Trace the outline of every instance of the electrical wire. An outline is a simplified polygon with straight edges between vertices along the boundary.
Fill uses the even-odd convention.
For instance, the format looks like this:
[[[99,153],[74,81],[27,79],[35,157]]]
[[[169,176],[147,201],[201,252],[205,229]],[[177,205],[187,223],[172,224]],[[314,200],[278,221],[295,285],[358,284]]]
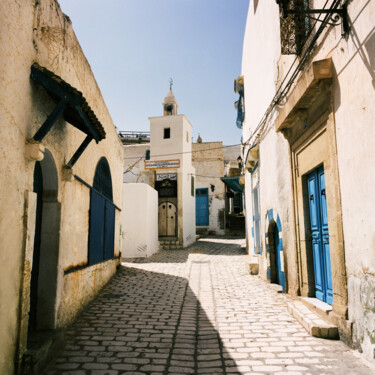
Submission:
[[[160,157],[177,155],[186,154],[197,152],[208,151],[219,149],[241,146],[242,145],[241,143],[239,144],[229,145],[225,146],[209,148],[210,149],[204,149],[188,151],[180,152],[165,154],[154,155],[150,155],[150,159],[152,157]],[[140,159],[144,159],[144,156],[132,156],[134,157],[129,157],[123,158],[126,160],[131,159],[135,159],[139,158]]]
[[[258,132],[262,127],[265,123],[270,113],[272,112],[276,105],[280,103],[282,99],[286,96],[298,73],[301,71],[302,67],[306,61],[309,52],[311,52],[313,46],[328,22],[330,16],[328,13],[323,20],[319,20],[322,13],[320,13],[316,20],[314,24],[311,28],[307,36],[307,40],[309,39],[317,23],[318,22],[322,22],[314,37],[310,42],[293,73],[286,86],[282,89],[283,86],[296,61],[298,60],[298,55],[294,60],[280,85],[275,94],[270,104],[255,129],[248,138],[242,145],[249,145],[252,139]],[[339,4],[339,0],[334,0],[331,5],[331,9],[336,9]],[[323,8],[324,10],[329,0],[326,1]]]

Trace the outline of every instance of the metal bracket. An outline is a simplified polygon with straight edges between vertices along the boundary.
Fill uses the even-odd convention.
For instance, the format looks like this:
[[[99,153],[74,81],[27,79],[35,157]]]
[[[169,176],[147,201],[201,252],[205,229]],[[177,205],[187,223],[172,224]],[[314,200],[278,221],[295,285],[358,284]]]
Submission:
[[[312,9],[298,10],[288,9],[289,0],[276,0],[276,2],[279,6],[281,10],[282,14],[285,19],[289,15],[307,15],[305,16],[316,14],[326,14],[330,15],[329,21],[326,23],[332,26],[337,26],[341,24],[342,30],[341,35],[345,38],[348,34],[350,29],[348,16],[347,7],[346,3],[343,4],[339,3],[339,9]],[[324,22],[324,20],[321,20],[314,17],[308,17],[314,19],[315,21]]]

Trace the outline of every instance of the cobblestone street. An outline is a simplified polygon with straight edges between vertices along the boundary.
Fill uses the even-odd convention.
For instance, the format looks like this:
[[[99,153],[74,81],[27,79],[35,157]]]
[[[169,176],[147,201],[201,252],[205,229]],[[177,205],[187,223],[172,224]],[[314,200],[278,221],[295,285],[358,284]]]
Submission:
[[[320,339],[309,336],[302,326],[288,313],[286,303],[290,297],[276,292],[270,283],[249,274],[245,260],[244,240],[234,239],[208,238],[199,241],[187,250],[165,250],[147,259],[125,260],[117,274],[66,333],[64,349],[46,371],[47,374],[85,375],[152,374],[264,374],[291,375],[304,374],[367,375],[375,373],[360,357],[341,342]]]

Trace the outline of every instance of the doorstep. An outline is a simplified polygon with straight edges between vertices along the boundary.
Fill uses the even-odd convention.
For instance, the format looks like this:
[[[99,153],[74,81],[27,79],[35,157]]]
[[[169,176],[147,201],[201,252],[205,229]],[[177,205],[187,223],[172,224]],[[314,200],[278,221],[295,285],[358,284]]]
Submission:
[[[320,301],[316,302],[314,298],[309,298],[301,297],[288,303],[288,310],[293,317],[305,328],[308,333],[315,337],[327,339],[339,339],[338,329],[337,325],[329,321],[328,318],[322,318],[324,314],[328,315],[331,310],[330,306]]]
[[[56,329],[54,330],[48,330],[36,332],[32,337],[28,345],[28,349],[24,355],[21,373],[23,375],[37,375],[42,374],[44,369],[62,347],[64,342],[64,329]]]

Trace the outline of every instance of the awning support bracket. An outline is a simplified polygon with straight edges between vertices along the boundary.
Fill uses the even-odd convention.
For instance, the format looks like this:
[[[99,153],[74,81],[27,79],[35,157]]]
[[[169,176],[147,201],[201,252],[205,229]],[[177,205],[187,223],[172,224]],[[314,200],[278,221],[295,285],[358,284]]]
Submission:
[[[69,169],[73,169],[72,168],[79,158],[83,153],[93,138],[91,135],[87,135],[85,139],[71,158],[69,162],[65,165],[65,168]]]
[[[41,142],[55,123],[61,116],[63,113],[66,107],[67,103],[65,99],[61,99],[52,112],[47,118],[43,124],[36,133],[33,138],[33,140],[40,142]]]

